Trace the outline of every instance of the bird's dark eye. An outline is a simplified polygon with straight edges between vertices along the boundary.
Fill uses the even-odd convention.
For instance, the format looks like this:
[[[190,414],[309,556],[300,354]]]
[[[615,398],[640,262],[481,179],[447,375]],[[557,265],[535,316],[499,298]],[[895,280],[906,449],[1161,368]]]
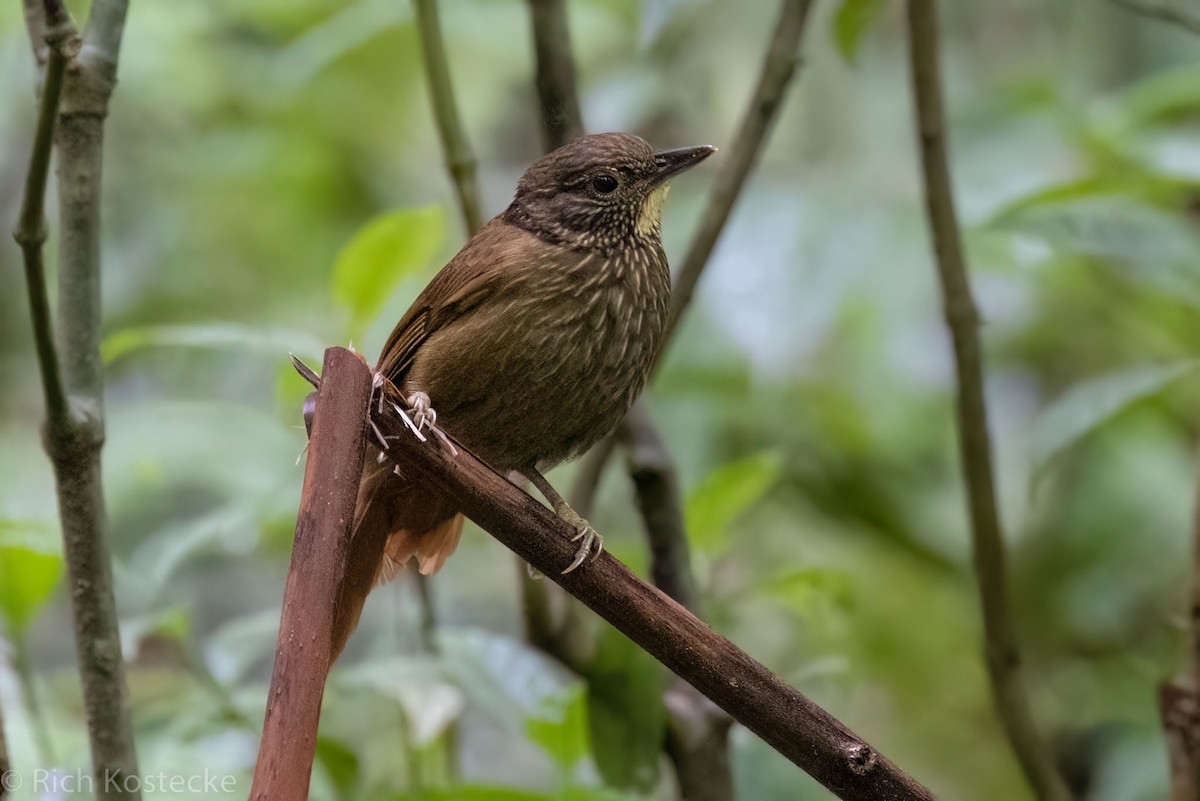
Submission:
[[[605,173],[601,173],[591,178],[591,186],[595,191],[603,194],[607,194],[616,190],[618,186],[618,180],[612,175]]]

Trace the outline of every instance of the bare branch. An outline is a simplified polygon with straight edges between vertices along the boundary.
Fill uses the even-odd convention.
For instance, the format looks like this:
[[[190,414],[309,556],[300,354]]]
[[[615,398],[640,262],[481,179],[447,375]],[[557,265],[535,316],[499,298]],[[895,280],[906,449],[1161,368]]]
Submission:
[[[38,121],[25,184],[23,201],[14,237],[22,250],[34,337],[50,429],[64,432],[70,425],[65,392],[62,385],[47,292],[43,259],[43,247],[46,237],[44,206],[48,173],[66,62],[72,51],[78,47],[77,33],[66,14],[50,23],[44,15],[39,18],[44,40],[53,39],[58,46],[51,48],[47,43],[48,57],[44,86],[40,95]],[[37,12],[41,14],[40,2]]]
[[[47,407],[46,447],[54,468],[75,626],[75,633],[97,792],[99,799],[138,799],[137,766],[128,706],[106,535],[100,471],[100,450],[103,440],[103,378],[99,350],[100,324],[99,263],[99,204],[102,126],[115,74],[125,0],[94,0],[82,47],[60,0],[43,0],[46,39],[50,49],[33,154],[16,235],[24,254],[34,332]],[[51,326],[41,251],[45,236],[43,208],[51,140],[58,148],[60,218],[59,323],[60,363]]]
[[[691,569],[680,494],[674,466],[658,432],[643,405],[635,405],[626,418],[626,430],[628,434],[628,470],[633,483],[651,554],[651,574],[654,585],[692,612],[696,612],[697,604],[695,581]]]
[[[1147,2],[1140,0],[1111,0],[1117,5],[1142,16],[1176,26],[1195,34],[1200,34],[1200,16],[1195,16],[1179,8],[1166,4]]]
[[[573,530],[548,509],[480,461],[459,443],[456,456],[443,446],[418,441],[395,412],[372,405],[372,420],[392,446],[386,453],[392,461],[428,481],[485,530],[610,623],[842,799],[933,799],[931,794],[839,722],[660,591],[644,583],[606,552],[578,570],[563,575],[560,571],[574,558]],[[355,369],[368,374],[365,364]]]
[[[565,0],[529,0],[536,65],[536,87],[541,110],[543,149],[548,152],[583,134],[585,130],[580,109]]]
[[[772,38],[765,55],[756,86],[742,118],[735,140],[727,155],[723,154],[716,177],[700,222],[674,280],[671,321],[664,337],[663,351],[692,299],[696,286],[745,183],[756,162],[794,74],[798,60],[798,50],[809,16],[813,0],[783,0]]]
[[[422,45],[422,52],[432,106],[443,148],[447,168],[453,180],[461,213],[469,235],[480,228],[483,222],[476,174],[477,162],[463,128],[456,103],[445,50],[436,0],[414,0],[416,19]]]
[[[966,486],[974,561],[983,615],[986,662],[996,709],[1016,755],[1038,798],[1044,801],[1069,801],[1070,795],[1034,725],[1020,673],[1020,659],[1007,599],[1006,557],[997,505],[983,386],[983,371],[978,330],[978,317],[963,256],[949,170],[941,88],[938,29],[935,0],[908,0],[907,9],[914,102],[926,207],[942,292],[945,317],[955,352],[957,384],[957,415],[961,462]]]
[[[283,601],[277,649],[250,798],[254,801],[306,801],[316,747],[321,701],[334,647],[334,599],[339,597],[345,581],[359,481],[363,467],[367,413],[372,391],[372,375],[359,358],[348,350],[333,347],[326,351],[321,386],[318,392],[290,565]]]

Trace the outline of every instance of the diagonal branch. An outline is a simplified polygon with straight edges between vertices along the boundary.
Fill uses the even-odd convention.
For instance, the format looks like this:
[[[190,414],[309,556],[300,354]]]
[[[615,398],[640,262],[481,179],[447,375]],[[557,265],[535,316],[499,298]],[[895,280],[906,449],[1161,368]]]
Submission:
[[[957,384],[957,419],[961,461],[966,487],[974,563],[982,607],[986,662],[995,707],[1013,749],[1037,797],[1045,801],[1068,801],[1070,795],[1036,729],[1022,681],[1017,640],[1007,600],[1006,556],[997,506],[985,401],[977,314],[962,249],[949,171],[940,74],[939,44],[935,0],[907,0],[907,16],[917,134],[919,138],[925,200],[945,314],[955,353]]]
[[[385,455],[406,471],[421,475],[485,530],[610,623],[842,799],[933,799],[932,795],[846,727],[660,591],[644,583],[606,552],[581,569],[563,575],[560,570],[574,558],[573,530],[548,509],[458,445],[456,455],[443,446],[417,440],[393,409],[373,406],[371,418],[390,446]],[[366,375],[365,365],[354,368]]]
[[[580,109],[565,0],[529,0],[536,67],[535,83],[541,111],[543,150],[548,152],[583,134],[585,130]]]
[[[674,280],[671,321],[664,337],[664,349],[674,332],[682,315],[691,303],[696,287],[745,183],[759,156],[796,70],[799,60],[798,51],[813,2],[809,0],[783,0],[772,38],[766,51],[755,88],[741,120],[733,145],[722,159],[700,222]]]
[[[413,0],[431,103],[442,144],[447,169],[453,180],[460,209],[468,234],[472,234],[483,225],[476,173],[477,162],[463,128],[455,99],[441,28],[436,0]]]

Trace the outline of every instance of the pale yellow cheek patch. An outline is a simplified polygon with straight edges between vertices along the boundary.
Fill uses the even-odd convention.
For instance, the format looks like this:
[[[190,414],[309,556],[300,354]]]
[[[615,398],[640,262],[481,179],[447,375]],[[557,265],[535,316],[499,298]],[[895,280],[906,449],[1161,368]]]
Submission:
[[[645,200],[637,225],[637,231],[641,234],[648,234],[660,227],[662,208],[669,190],[669,186],[664,184],[652,192]]]

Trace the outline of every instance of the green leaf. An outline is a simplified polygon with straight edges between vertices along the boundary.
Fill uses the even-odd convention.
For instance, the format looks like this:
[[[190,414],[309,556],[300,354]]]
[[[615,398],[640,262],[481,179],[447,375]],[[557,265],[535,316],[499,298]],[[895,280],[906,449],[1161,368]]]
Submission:
[[[1200,257],[1200,239],[1181,215],[1167,212],[1131,197],[1106,196],[1078,197],[1067,200],[1036,205],[1007,215],[1001,224],[1003,229],[1039,240],[1054,251],[1112,265],[1124,279],[1168,295],[1177,300],[1200,305],[1200,277],[1194,267]]]
[[[1196,187],[1196,182],[1163,177],[1139,171],[1096,175],[1041,187],[1006,203],[991,215],[983,227],[1003,227],[1020,223],[1021,215],[1043,207],[1078,200],[1103,197],[1138,200],[1150,206],[1174,208]]]
[[[351,312],[353,328],[360,331],[377,314],[390,294],[404,277],[424,270],[436,254],[442,239],[444,226],[444,213],[442,207],[431,206],[417,209],[402,209],[378,216],[362,227],[337,255],[333,273],[333,287],[335,298]]]
[[[644,791],[653,791],[658,779],[658,768],[665,723],[663,696],[666,685],[666,675],[658,662],[615,629],[604,626],[599,635],[596,654],[588,673],[587,713],[594,757],[602,777],[607,785]]]
[[[778,480],[783,466],[783,455],[777,451],[768,451],[731,463],[715,470],[694,489],[687,499],[685,512],[689,537],[704,550],[718,550],[726,544],[728,529],[735,519],[762,498]]]
[[[857,52],[863,36],[870,25],[879,15],[885,5],[884,0],[842,0],[833,20],[833,34],[838,50],[847,63],[853,65],[857,64]]]
[[[438,643],[443,665],[458,687],[468,694],[470,702],[509,729],[519,731],[525,727],[529,718],[539,716],[551,698],[560,698],[570,690],[581,686],[578,677],[541,652],[516,639],[484,630],[464,627],[445,627],[438,632]]]
[[[1126,138],[1137,129],[1191,118],[1200,102],[1200,77],[1190,65],[1156,71],[1098,108],[1096,126],[1113,138]]]
[[[103,362],[109,364],[135,351],[153,347],[173,347],[244,350],[249,349],[270,355],[282,357],[290,352],[319,361],[325,349],[325,344],[307,332],[283,328],[250,326],[232,322],[215,322],[203,324],[138,326],[120,330],[107,335],[100,346]]]
[[[360,795],[358,786],[359,780],[359,760],[354,751],[338,741],[329,737],[318,735],[316,746],[315,762],[323,767],[340,801],[355,801]]]
[[[389,659],[372,660],[360,663],[341,672],[338,678],[339,685],[369,688],[387,698],[393,699],[400,705],[411,742],[418,747],[429,746],[456,722],[464,710],[466,700],[462,691],[447,680],[437,662],[422,656],[400,656]]]
[[[51,596],[61,577],[63,560],[56,546],[46,534],[46,527],[36,523],[0,519],[0,612],[6,620],[10,634],[17,639],[24,635],[37,612]]]
[[[1035,476],[1040,474],[1054,458],[1106,423],[1133,403],[1154,396],[1176,380],[1200,366],[1200,359],[1168,365],[1139,367],[1108,375],[1076,385],[1043,409],[1034,421],[1031,436],[1032,462]]]
[[[569,688],[565,693],[545,699],[538,713],[528,718],[526,722],[526,734],[532,742],[542,748],[563,773],[567,773],[581,760],[589,754],[587,715],[584,688],[580,683]]]

